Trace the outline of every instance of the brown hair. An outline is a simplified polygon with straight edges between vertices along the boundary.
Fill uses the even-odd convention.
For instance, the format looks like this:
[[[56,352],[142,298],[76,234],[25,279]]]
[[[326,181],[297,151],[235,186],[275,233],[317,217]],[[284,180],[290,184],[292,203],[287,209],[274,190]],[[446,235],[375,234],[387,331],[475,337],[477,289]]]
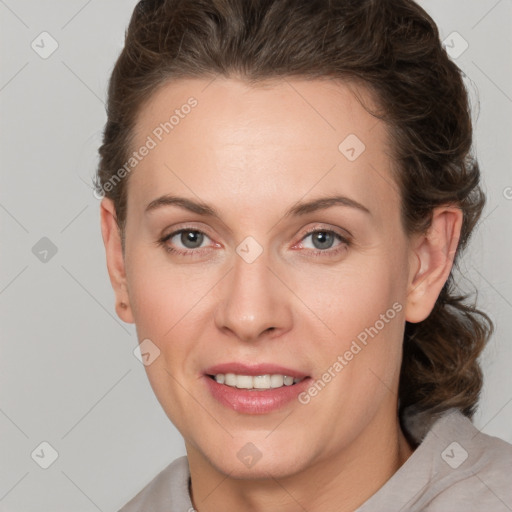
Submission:
[[[251,84],[273,78],[338,79],[363,83],[377,98],[381,114],[373,113],[386,123],[391,136],[397,183],[401,191],[403,223],[407,233],[423,232],[429,227],[433,208],[443,204],[456,204],[463,210],[463,223],[455,261],[466,244],[484,206],[485,198],[479,186],[480,173],[477,161],[471,156],[472,128],[468,97],[459,68],[448,57],[441,44],[437,27],[428,14],[412,0],[142,0],[135,8],[126,36],[125,45],[112,73],[108,95],[108,116],[101,148],[96,188],[114,201],[119,228],[124,237],[128,176],[113,187],[105,187],[127,160],[137,115],[145,103],[159,87],[177,78],[241,77]],[[409,405],[440,411],[456,406],[469,417],[473,416],[482,384],[482,375],[477,359],[493,329],[492,320],[457,292],[451,273],[429,317],[418,324],[406,323],[399,394],[401,411]]]

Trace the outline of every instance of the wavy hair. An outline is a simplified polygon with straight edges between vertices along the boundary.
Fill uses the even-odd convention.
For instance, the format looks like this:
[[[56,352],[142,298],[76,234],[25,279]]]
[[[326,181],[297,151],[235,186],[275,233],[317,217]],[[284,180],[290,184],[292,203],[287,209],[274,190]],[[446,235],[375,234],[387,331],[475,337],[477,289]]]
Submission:
[[[292,77],[310,79],[336,79],[363,84],[376,97],[379,113],[372,113],[385,122],[390,135],[395,178],[401,192],[403,225],[408,234],[425,232],[431,224],[433,208],[445,204],[456,204],[463,211],[463,221],[459,243],[454,260],[454,270],[486,203],[480,184],[479,166],[472,154],[472,124],[468,97],[461,72],[443,49],[436,24],[422,8],[411,0],[142,0],[135,8],[126,34],[124,47],[114,67],[109,85],[106,123],[95,185],[97,190],[114,201],[118,225],[124,240],[128,176],[114,187],[105,186],[129,158],[131,141],[138,114],[157,89],[176,78],[241,77],[251,84],[266,80]],[[400,412],[412,405],[422,410],[433,409],[439,412],[455,406],[472,418],[483,382],[478,358],[493,330],[490,318],[456,290],[452,271],[430,315],[422,323],[406,323],[399,391]]]

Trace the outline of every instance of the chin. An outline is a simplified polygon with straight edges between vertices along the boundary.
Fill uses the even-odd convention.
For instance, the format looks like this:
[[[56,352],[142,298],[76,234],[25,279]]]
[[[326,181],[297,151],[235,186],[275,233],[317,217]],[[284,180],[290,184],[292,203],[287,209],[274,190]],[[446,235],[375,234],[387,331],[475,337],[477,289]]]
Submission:
[[[289,477],[299,472],[308,465],[307,454],[297,453],[296,448],[301,443],[291,443],[287,446],[268,445],[259,449],[253,442],[233,443],[232,447],[225,446],[220,450],[212,454],[210,449],[202,454],[214,468],[221,473],[231,478],[243,480],[279,478]]]

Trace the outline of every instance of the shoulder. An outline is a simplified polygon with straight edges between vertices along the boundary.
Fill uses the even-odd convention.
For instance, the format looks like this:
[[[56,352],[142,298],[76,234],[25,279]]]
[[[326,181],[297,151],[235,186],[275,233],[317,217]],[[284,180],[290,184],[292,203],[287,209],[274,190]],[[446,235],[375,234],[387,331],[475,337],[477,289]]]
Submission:
[[[446,503],[456,503],[461,510],[479,510],[508,511],[512,509],[512,445],[501,439],[483,433],[474,426],[472,422],[458,411],[452,411],[434,425],[433,431],[439,438],[438,448],[442,449],[438,465],[439,481],[444,481],[445,485],[441,484],[438,493],[432,501],[432,507],[425,510],[440,510],[439,505]]]
[[[503,471],[512,471],[512,445],[501,439],[481,432],[471,421],[458,410],[451,409],[432,425],[430,437],[436,437],[439,443],[433,443],[440,448],[449,442],[441,453],[441,458],[445,465],[453,469],[460,469],[464,472],[470,471],[476,474],[484,475],[492,473],[498,470]]]
[[[439,414],[432,414],[428,412],[416,413],[404,419],[404,428],[412,439],[418,443],[416,450],[388,482],[361,507],[357,512],[366,512],[400,510],[404,512],[438,512],[477,511],[510,512],[512,508],[512,445],[500,439],[480,432],[466,416],[456,409],[452,409]]]
[[[183,456],[175,460],[154,477],[142,490],[119,510],[119,512],[141,512],[150,510],[153,512],[166,512],[170,510],[179,510],[185,512],[192,509],[188,488],[189,484],[189,469],[187,457]]]

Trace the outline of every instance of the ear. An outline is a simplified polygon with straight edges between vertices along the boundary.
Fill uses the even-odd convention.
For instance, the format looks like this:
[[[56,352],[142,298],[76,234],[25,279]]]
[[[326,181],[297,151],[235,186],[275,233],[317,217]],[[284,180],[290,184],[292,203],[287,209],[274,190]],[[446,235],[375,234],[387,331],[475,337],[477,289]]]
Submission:
[[[408,322],[415,323],[423,321],[429,316],[442,289],[448,278],[451,271],[460,236],[463,214],[460,208],[449,206],[441,206],[434,209],[430,228],[425,233],[415,236],[411,245],[409,285],[405,311],[405,317]]]
[[[130,304],[126,279],[125,264],[121,241],[121,236],[119,228],[117,224],[115,208],[112,200],[108,198],[103,198],[100,205],[101,231],[106,253],[107,267],[111,282],[116,298],[116,314],[125,322],[130,323],[134,323],[132,312]]]

